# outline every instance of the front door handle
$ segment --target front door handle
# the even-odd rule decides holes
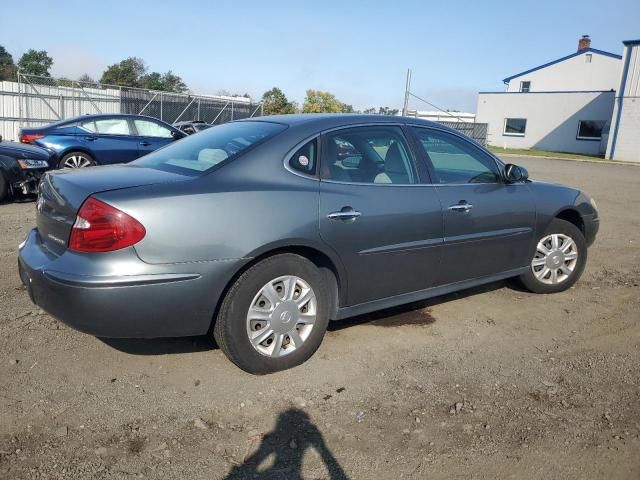
[[[345,221],[352,222],[359,218],[362,215],[361,212],[355,210],[351,207],[343,207],[340,211],[329,213],[327,216],[328,219],[335,220],[341,220]]]
[[[97,137],[93,136],[88,136],[84,138],[88,141],[93,141],[97,140]]]
[[[147,146],[151,145],[151,143],[147,141],[141,141],[140,144],[142,146]]]
[[[470,211],[473,207],[473,205],[464,200],[463,200],[456,204],[452,205],[448,207],[448,210],[453,211],[464,213],[466,213]]]

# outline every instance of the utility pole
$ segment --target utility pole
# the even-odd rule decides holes
[[[404,103],[402,113],[403,116],[407,116],[408,112],[408,107],[409,99],[411,84],[411,69],[407,69],[406,81],[405,90]]]

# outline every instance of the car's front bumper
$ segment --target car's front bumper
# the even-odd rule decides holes
[[[56,318],[76,329],[96,336],[128,338],[138,337],[144,338],[199,335],[207,332],[211,324],[219,297],[234,269],[235,261],[201,262],[197,264],[150,265],[140,261],[133,248],[114,253],[108,260],[104,254],[86,255],[67,252],[59,256],[49,252],[40,240],[38,231],[34,228],[20,247],[18,266],[21,279],[34,303]]]
[[[588,247],[590,247],[595,241],[597,234],[599,230],[600,223],[599,218],[596,213],[593,215],[586,215],[582,217],[584,226],[585,234],[585,239]]]

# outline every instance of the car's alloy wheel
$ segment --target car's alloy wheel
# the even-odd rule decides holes
[[[568,221],[556,218],[550,222],[549,226],[536,243],[529,266],[526,273],[520,276],[522,283],[531,291],[537,293],[554,293],[563,291],[571,287],[580,277],[584,269],[587,258],[587,249],[585,237],[580,229]]]
[[[84,168],[94,166],[95,162],[91,158],[84,154],[80,153],[73,153],[65,156],[60,163],[61,168],[70,169]]]
[[[576,243],[567,235],[560,233],[555,233],[544,237],[538,242],[535,255],[531,263],[531,268],[534,274],[539,281],[545,284],[558,284],[567,280],[573,272],[578,262],[578,252]]]
[[[300,255],[287,253],[272,256],[260,261],[241,274],[227,292],[219,310],[213,329],[215,340],[228,358],[245,371],[256,374],[265,374],[293,367],[302,363],[312,356],[322,342],[329,320],[329,308],[333,303],[326,271]]]
[[[258,353],[271,357],[279,357],[287,355],[301,347],[312,332],[316,318],[317,300],[315,293],[308,283],[295,275],[287,275],[275,279],[265,284],[255,296],[248,311],[246,320],[247,334],[252,345]]]

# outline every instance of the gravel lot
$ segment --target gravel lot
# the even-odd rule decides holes
[[[101,340],[69,329],[31,305],[16,272],[16,247],[34,222],[34,203],[0,204],[0,479],[55,478],[262,479],[535,478],[583,479],[587,478],[640,479],[640,217],[640,167],[523,158],[510,160],[525,165],[533,178],[561,182],[582,188],[597,200],[603,223],[582,280],[567,293],[541,297],[521,291],[516,285],[501,283],[334,325],[316,355],[300,368],[264,377],[253,377],[235,368],[207,338],[128,341]]]

